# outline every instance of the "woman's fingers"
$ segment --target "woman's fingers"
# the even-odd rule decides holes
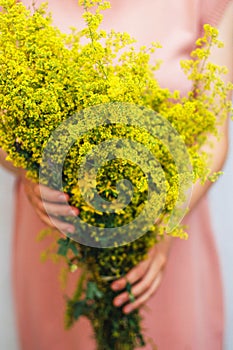
[[[48,215],[57,216],[76,216],[79,214],[79,210],[77,208],[69,206],[68,204],[62,204],[63,202],[60,203],[50,202],[43,200],[35,195],[34,196],[34,191],[29,194],[29,196],[31,201],[34,206],[35,207],[41,212]]]
[[[139,282],[132,286],[132,293],[134,296],[136,298],[147,291],[152,286],[153,282],[157,277],[162,269],[165,263],[165,259],[161,259],[163,258],[158,254],[151,260],[151,264],[149,265],[148,269],[144,275],[144,277],[139,280]],[[120,294],[114,299],[114,305],[119,307],[120,306],[124,304],[130,300],[130,297],[128,292],[124,292]]]
[[[58,191],[54,191],[44,186],[42,191],[43,193],[43,198],[40,197],[39,185],[36,185],[33,192],[37,195],[31,195],[31,200],[36,207],[43,213],[54,216],[76,216],[79,214],[79,210],[76,208],[68,205],[68,203],[64,205],[64,199],[66,195]],[[55,202],[56,197],[57,198],[57,202],[59,197],[62,198],[59,203]]]
[[[30,199],[34,200],[35,203],[37,203],[36,198],[40,201],[44,201],[64,204],[65,203],[69,200],[69,196],[66,194],[62,192],[51,189],[48,187],[33,182],[25,178],[23,179],[25,190]]]
[[[150,262],[148,259],[146,260],[139,263],[139,264],[129,271],[127,275],[117,280],[112,283],[111,288],[115,291],[119,291],[125,288],[128,281],[131,285],[133,284],[137,281],[143,277],[149,266]]]
[[[132,286],[131,291],[132,295],[131,295],[125,290],[114,298],[113,302],[115,306],[119,307],[124,305],[123,310],[128,313],[141,306],[144,302],[148,300],[151,295],[155,292],[159,285],[161,281],[164,269],[167,261],[173,238],[169,236],[165,236],[163,240],[155,245],[149,252],[147,259],[137,265],[137,266],[130,270],[126,276],[115,281],[111,284],[111,288],[115,291],[120,291],[125,288],[128,281]],[[129,302],[133,294],[135,301]]]
[[[160,271],[156,278],[151,285],[150,288],[133,302],[129,304],[128,304],[123,308],[123,312],[127,314],[140,307],[153,295],[159,286],[161,282],[162,278],[162,271]]]
[[[79,214],[79,210],[77,208],[67,205],[63,204],[59,204],[52,202],[43,201],[38,198],[34,201],[38,203],[34,206],[37,208],[37,212],[41,220],[45,223],[51,227],[54,227],[64,233],[74,233],[75,229],[74,225],[71,224],[60,220],[55,216],[73,217],[77,216]]]
[[[64,233],[73,233],[75,232],[75,228],[73,225],[57,219],[53,217],[50,217],[44,213],[36,209],[36,211],[38,215],[43,222],[50,227],[55,228]]]
[[[77,208],[66,205],[59,204],[47,202],[43,201],[42,204],[44,210],[48,215],[57,216],[76,216],[80,213],[79,212]]]
[[[54,190],[46,186],[34,183],[26,178],[24,180],[25,191],[31,203],[32,204],[41,220],[47,225],[51,227],[56,228],[64,233],[74,233],[75,229],[73,225],[60,220],[55,216],[69,216],[73,217],[79,215],[79,211],[76,207],[69,206],[68,202],[69,196],[65,193]]]
[[[69,197],[68,195],[62,192],[54,190],[46,186],[38,184],[35,184],[34,188],[34,192],[36,196],[46,201],[51,202],[55,202],[59,203],[59,202],[63,203],[68,201]]]
[[[132,287],[132,294],[136,297],[137,297],[142,294],[147,290],[150,289],[150,288],[154,281],[156,279],[163,269],[165,262],[165,260],[162,260],[158,254],[155,259],[152,262],[148,270],[143,279],[139,281],[136,285]]]

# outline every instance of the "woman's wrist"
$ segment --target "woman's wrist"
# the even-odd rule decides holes
[[[24,177],[25,175],[25,170],[24,170],[20,168],[15,167],[10,161],[6,160],[7,156],[7,153],[3,150],[0,147],[0,166],[1,166],[8,171],[9,171],[15,175],[21,177],[21,176]]]

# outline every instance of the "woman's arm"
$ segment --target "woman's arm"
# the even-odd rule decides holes
[[[222,65],[228,67],[228,74],[223,76],[222,79],[226,81],[233,81],[233,1],[231,1],[219,26],[219,38],[224,44],[224,48],[220,49],[216,48],[217,47],[213,48],[209,61],[221,66]],[[229,142],[228,127],[229,129],[229,119],[227,119],[224,124],[219,127],[219,130],[221,137],[220,141],[213,137],[210,137],[214,148],[210,148],[208,145],[202,148],[209,154],[213,154],[212,158],[210,162],[210,166],[212,173],[217,172],[222,170],[224,164],[227,157]],[[190,211],[192,210],[203,196],[209,189],[212,184],[209,180],[204,186],[198,182],[194,187],[190,205]],[[233,98],[229,95],[229,99]]]
[[[155,245],[151,250],[147,259],[139,264],[134,268],[124,277],[112,283],[112,290],[119,291],[126,287],[126,281],[129,281],[133,285],[132,292],[136,300],[130,304],[129,300],[129,296],[127,292],[120,293],[114,300],[114,305],[118,307],[124,305],[123,311],[127,313],[131,312],[145,303],[156,291],[162,281],[163,271],[167,261],[173,238],[166,236],[164,240],[160,243]],[[225,43],[224,49],[219,50],[217,49],[213,50],[210,60],[214,63],[227,66],[229,70],[228,74],[223,78],[227,81],[233,81],[233,75],[233,2],[231,2],[219,26],[219,39]],[[206,146],[205,151],[212,155],[210,164],[210,168],[213,173],[221,170],[227,157],[228,145],[228,129],[229,119],[219,128],[222,135],[220,142],[215,138],[212,139],[213,143],[213,148]],[[198,181],[194,186],[190,203],[189,208],[191,212],[201,199],[208,191],[212,183],[208,181],[205,185],[201,185]]]

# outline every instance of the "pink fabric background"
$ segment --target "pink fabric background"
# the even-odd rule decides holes
[[[219,264],[211,228],[207,202],[204,198],[185,220],[189,227],[189,241],[176,240],[173,246],[162,283],[158,291],[147,304],[148,308],[143,311],[146,334],[154,340],[160,350],[222,350],[223,322],[223,309],[221,275],[219,269]],[[16,192],[16,220],[13,251],[13,284],[19,333],[22,350],[95,350],[94,342],[90,337],[92,331],[87,320],[81,319],[70,332],[64,331],[63,326],[64,298],[58,280],[59,266],[50,262],[40,263],[40,252],[47,248],[50,238],[40,243],[36,242],[36,236],[43,226],[26,198],[21,183],[17,183]],[[114,0],[110,11],[106,13],[106,21],[104,26],[127,31],[137,38],[140,44],[146,44],[159,40],[163,46],[158,55],[165,62],[157,76],[163,86],[181,90],[184,94],[190,87],[179,67],[180,59],[187,58],[196,38],[201,34],[203,22],[216,24],[221,16],[228,1],[210,0]],[[52,11],[55,24],[66,32],[71,24],[81,28],[80,10],[74,0],[59,1],[49,0],[49,7]],[[70,280],[69,289],[71,294],[79,272]],[[24,0],[25,5],[29,5],[32,1]]]

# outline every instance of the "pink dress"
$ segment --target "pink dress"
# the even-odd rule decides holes
[[[145,333],[157,344],[159,350],[222,350],[224,322],[221,278],[218,259],[212,233],[206,199],[203,199],[186,219],[189,229],[189,241],[176,239],[170,255],[162,283],[158,291],[149,301],[143,313]],[[49,245],[50,237],[40,243],[36,242],[36,236],[43,226],[24,194],[22,184],[18,182],[16,190],[16,220],[13,249],[13,284],[17,319],[21,350],[94,350],[95,346],[90,325],[86,319],[81,318],[69,332],[63,329],[64,295],[60,288],[58,277],[60,266],[49,261],[44,264],[40,263],[40,253]],[[217,24],[229,0],[112,0],[112,10],[106,13],[106,26],[129,32],[138,39],[140,44],[146,44],[156,40],[161,41],[163,48],[158,55],[165,61],[157,77],[163,86],[181,90],[185,93],[190,87],[179,67],[180,59],[187,58],[196,38],[200,35],[203,23]],[[52,11],[55,22],[65,32],[70,25],[81,27],[80,12],[76,0],[49,0],[49,6]],[[73,274],[69,284],[69,292],[73,291],[79,272]],[[31,4],[32,0],[24,0],[25,5]],[[144,349],[150,349],[149,345]]]

